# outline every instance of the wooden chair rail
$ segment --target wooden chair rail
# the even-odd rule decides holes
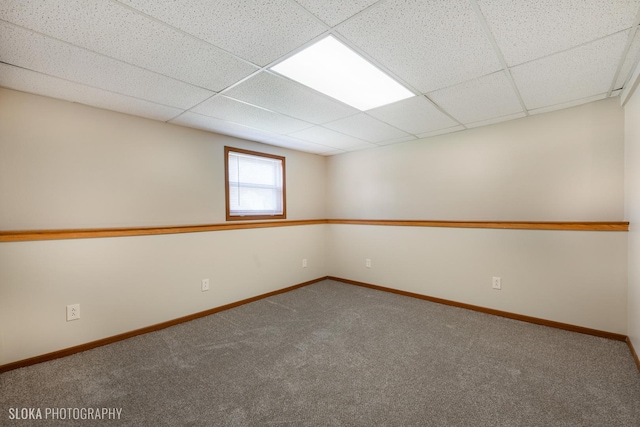
[[[509,229],[534,230],[606,231],[619,231],[626,232],[629,228],[629,222],[544,222],[522,221],[454,221],[426,220],[388,220],[332,219],[313,219],[309,220],[292,220],[210,224],[196,225],[149,227],[73,229],[67,229],[0,231],[0,242],[9,242],[92,238],[138,236],[202,232],[236,230],[243,229],[280,227],[326,224],[427,227]]]

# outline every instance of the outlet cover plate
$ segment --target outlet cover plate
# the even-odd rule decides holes
[[[80,304],[74,304],[70,305],[66,305],[66,320],[69,321],[78,320],[80,317]]]

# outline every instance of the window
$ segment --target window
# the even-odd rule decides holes
[[[286,219],[285,170],[285,161],[284,157],[227,147],[225,147],[226,201],[226,220],[266,219]]]

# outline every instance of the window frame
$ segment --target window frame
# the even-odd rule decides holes
[[[233,147],[225,146],[224,149],[224,163],[225,185],[225,198],[226,220],[231,221],[256,220],[269,220],[286,219],[286,160],[284,156],[281,156],[265,153],[242,149]],[[229,153],[231,152],[253,156],[279,160],[282,164],[282,214],[272,215],[259,214],[253,215],[231,215],[230,206],[229,168]]]

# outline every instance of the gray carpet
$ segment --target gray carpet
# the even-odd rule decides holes
[[[625,343],[534,325],[331,281],[325,281],[183,324],[61,359],[0,374],[0,426],[50,425],[219,426],[640,426],[640,375]],[[49,408],[122,408],[120,420],[9,420],[10,408],[25,408]]]

